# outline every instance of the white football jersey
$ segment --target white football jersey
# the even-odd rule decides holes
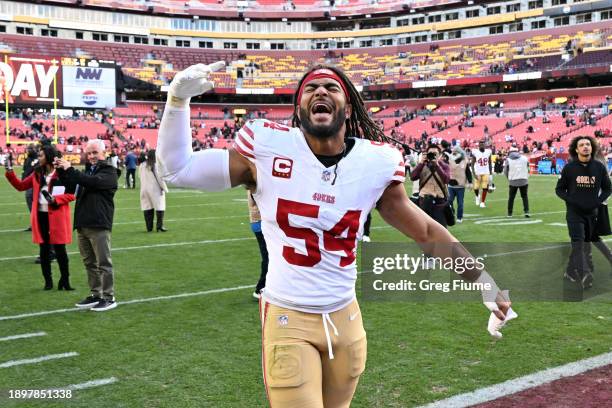
[[[489,175],[490,173],[489,165],[491,158],[492,153],[491,149],[485,149],[483,153],[479,149],[475,149],[471,151],[475,159],[474,166],[474,171],[476,175]]]
[[[269,255],[269,263],[264,294],[266,301],[284,307],[307,312],[330,313],[348,305],[355,297],[357,239],[361,236],[366,218],[387,187],[394,182],[404,183],[405,177],[404,163],[400,151],[391,145],[357,138],[353,147],[337,166],[325,167],[312,152],[300,128],[289,128],[267,120],[251,120],[239,132],[233,148],[256,165],[257,173],[257,187],[254,196],[261,214],[262,228]]]

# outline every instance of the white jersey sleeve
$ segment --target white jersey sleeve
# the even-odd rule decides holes
[[[189,108],[174,108],[167,104],[162,119],[158,135],[157,151],[160,174],[164,180],[177,186],[196,188],[211,191],[218,191],[229,189],[231,185],[229,170],[229,151],[220,149],[209,149],[193,153],[190,123],[190,113]]]

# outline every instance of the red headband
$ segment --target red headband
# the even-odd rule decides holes
[[[324,69],[318,69],[311,72],[307,75],[298,91],[297,102],[298,106],[300,104],[303,91],[306,84],[311,81],[316,79],[327,78],[337,81],[340,85],[344,93],[348,103],[350,103],[349,93],[347,89],[346,85],[339,75],[332,70],[323,68]]]

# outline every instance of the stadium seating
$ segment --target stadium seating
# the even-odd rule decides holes
[[[85,41],[38,37],[33,42],[31,38],[17,35],[3,35],[0,41],[15,52],[22,54],[61,56],[85,56],[116,61],[120,63],[125,74],[158,85],[167,84],[176,72],[196,63],[209,63],[219,60],[225,60],[229,66],[226,71],[213,74],[217,88],[234,88],[238,85],[243,88],[293,88],[304,71],[311,65],[330,61],[341,67],[357,85],[380,85],[421,80],[447,79],[535,70],[608,64],[612,62],[612,50],[602,48],[612,46],[612,36],[609,31],[596,28],[589,31],[567,28],[550,30],[551,34],[539,35],[518,33],[489,37],[470,38],[465,40],[467,46],[449,41],[440,43],[439,47],[431,48],[429,44],[416,44],[403,46],[337,51],[332,55],[324,51],[245,51],[246,59],[239,59],[238,51],[224,50],[202,50],[193,49]],[[237,83],[237,70],[246,67],[249,63],[258,67],[253,75],[248,75]]]

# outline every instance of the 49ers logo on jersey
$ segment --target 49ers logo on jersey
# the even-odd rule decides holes
[[[291,176],[292,170],[293,160],[286,158],[275,157],[273,161],[272,175],[276,177],[284,178],[289,179]]]

